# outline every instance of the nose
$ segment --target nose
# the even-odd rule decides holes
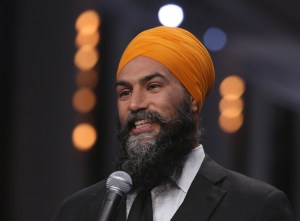
[[[131,112],[135,112],[141,110],[146,109],[148,108],[148,104],[147,99],[145,93],[141,90],[133,90],[130,99],[129,108]]]

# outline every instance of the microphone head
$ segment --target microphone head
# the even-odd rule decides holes
[[[126,172],[122,171],[116,171],[109,176],[106,183],[106,188],[109,190],[114,191],[121,195],[122,197],[125,193],[126,195],[130,190],[132,186],[132,180],[131,178]]]

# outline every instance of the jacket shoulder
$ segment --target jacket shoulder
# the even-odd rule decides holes
[[[86,200],[90,200],[96,197],[99,197],[99,195],[104,195],[106,191],[106,189],[105,184],[106,180],[103,180],[97,183],[80,190],[77,192],[71,195],[64,200],[64,202],[69,202]]]
[[[248,192],[260,192],[260,194],[267,193],[278,189],[271,185],[263,181],[258,180],[237,172],[232,170],[227,169],[223,167],[218,164],[207,155],[206,155],[205,159],[201,168],[200,173],[208,180],[212,183],[218,186],[222,186],[225,190],[239,191],[240,189],[243,193]]]
[[[219,208],[214,215],[214,217],[221,217],[225,220],[278,220],[284,221],[289,220],[293,220],[293,212],[287,197],[286,194],[277,188],[271,185],[266,182],[255,179],[234,171],[224,168],[211,159],[207,156],[203,164],[203,168],[201,168],[201,174],[214,185],[226,192],[221,204],[220,203]],[[228,217],[227,219],[223,217]]]
[[[102,202],[106,192],[105,183],[105,179],[91,186],[85,188],[81,190],[66,198],[62,203],[55,215],[53,221],[75,221],[88,220],[89,217],[92,217],[92,220],[96,220],[97,214]]]

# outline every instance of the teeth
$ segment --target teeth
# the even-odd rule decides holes
[[[140,120],[136,122],[135,123],[136,128],[141,127],[143,125],[150,123],[148,120]]]

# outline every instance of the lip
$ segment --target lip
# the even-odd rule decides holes
[[[157,126],[158,125],[148,122],[144,122],[142,123],[140,122],[136,124],[136,125],[130,132],[131,135],[138,135],[138,134],[150,132],[156,130]]]

